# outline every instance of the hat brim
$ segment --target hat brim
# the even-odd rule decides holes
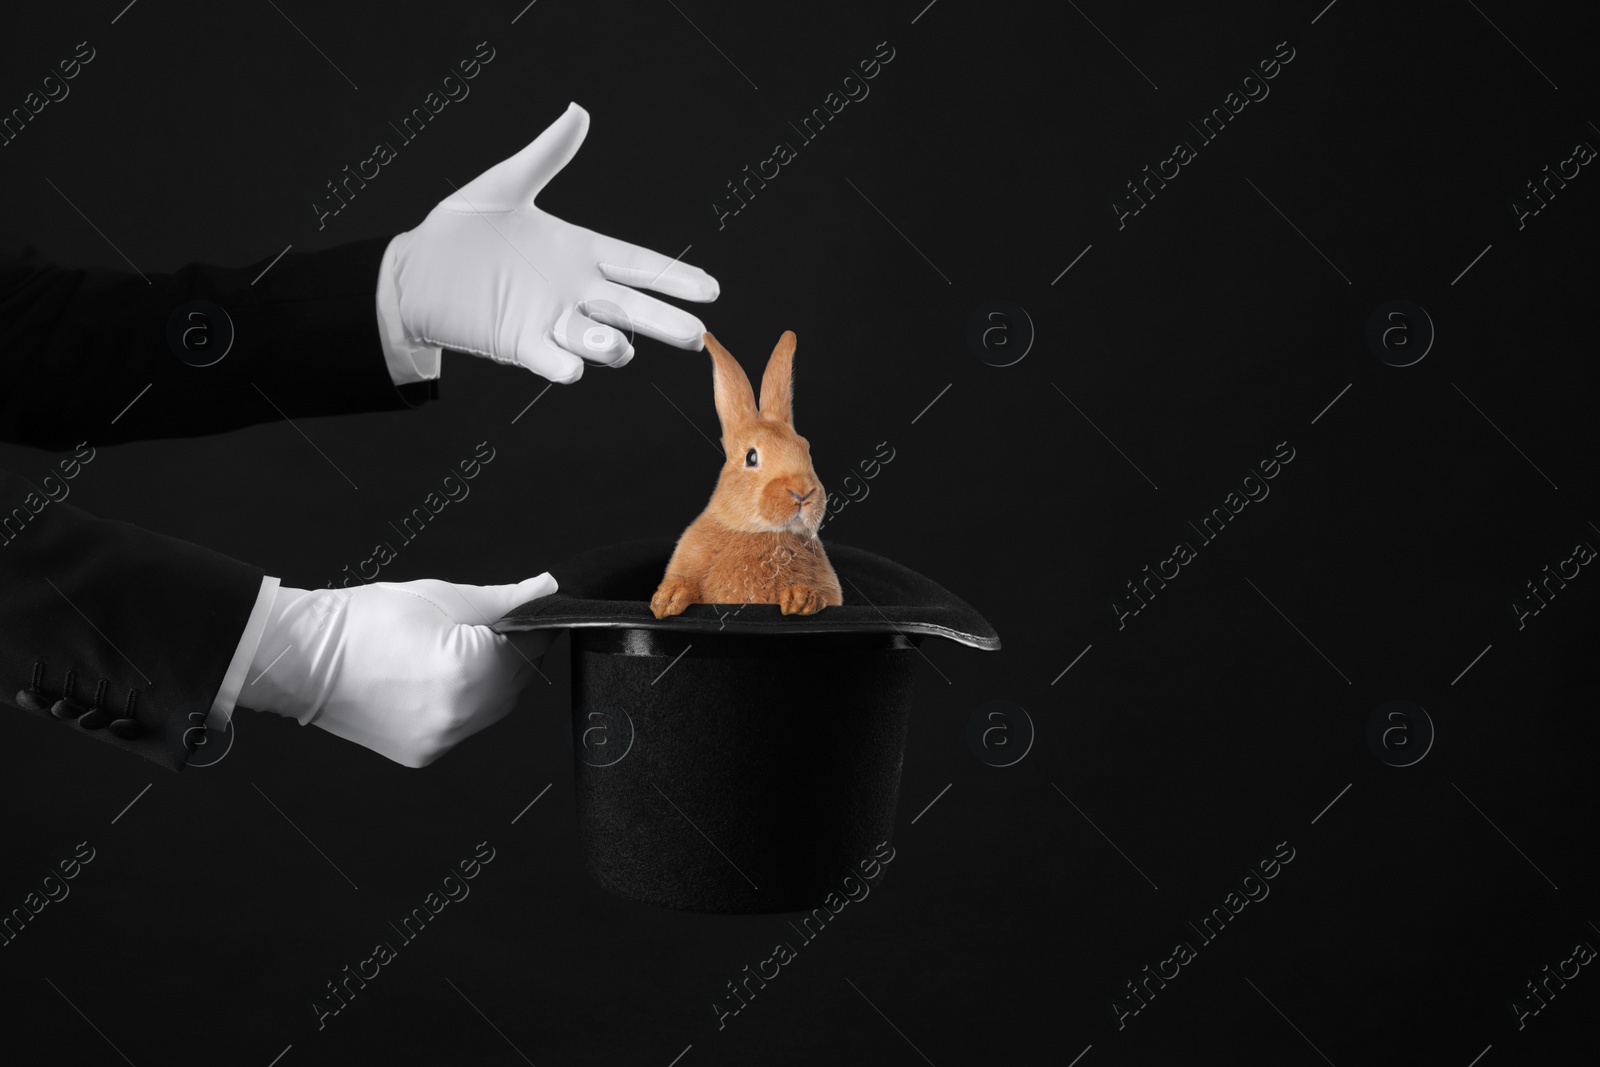
[[[975,609],[933,580],[873,552],[829,542],[826,551],[843,588],[844,603],[807,616],[783,615],[775,604],[729,605],[695,604],[676,616],[656,620],[648,603],[662,579],[674,542],[651,539],[620,543],[586,551],[550,569],[560,591],[520,605],[492,625],[499,632],[598,627],[625,628],[700,633],[746,634],[891,633],[937,637],[982,650],[1000,649],[999,634]]]

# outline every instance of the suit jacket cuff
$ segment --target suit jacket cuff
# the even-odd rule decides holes
[[[20,531],[0,548],[5,595],[0,606],[0,696],[51,723],[50,729],[80,733],[175,771],[182,770],[205,733],[206,721],[261,597],[263,571],[208,549],[120,521],[97,518],[66,502],[53,502],[39,508]],[[27,481],[0,471],[0,502],[27,495]],[[83,712],[59,717],[48,709],[63,696],[74,700]],[[112,720],[135,719],[135,730],[120,730]]]

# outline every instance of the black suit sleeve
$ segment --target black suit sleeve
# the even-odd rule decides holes
[[[203,435],[274,419],[410,407],[437,396],[436,382],[394,387],[384,361],[376,318],[376,280],[387,237],[234,269],[194,263],[168,275],[62,268],[42,261],[32,248],[0,252],[0,440],[73,453],[37,484],[0,470],[0,700],[178,771],[193,748],[256,600],[264,571],[198,546],[120,522],[98,519],[63,501],[60,484],[103,445],[135,439]],[[184,327],[199,323],[214,341],[224,336],[218,324],[231,321],[232,343],[222,359],[203,367],[204,349],[183,359],[167,342],[175,312]],[[205,320],[185,318],[179,310],[203,300]]]
[[[141,274],[103,269],[67,269],[44,262],[30,246],[0,260],[0,440],[65,451],[86,440],[94,444],[210,434],[277,419],[408,407],[437,396],[436,381],[393,386],[384,361],[376,316],[376,282],[387,236],[311,253],[288,252],[274,264],[269,257],[241,269],[193,263],[170,274]],[[194,363],[213,357],[198,346],[203,335],[214,348],[231,332],[231,346],[220,360],[205,367]],[[169,343],[169,333],[192,328],[189,343],[197,348],[185,360]],[[198,301],[222,312],[201,308],[202,319],[188,317]]]

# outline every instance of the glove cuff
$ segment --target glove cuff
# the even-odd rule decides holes
[[[276,577],[264,576],[253,608],[233,657],[206,719],[206,728],[220,732],[225,731],[238,702],[243,684],[257,673],[250,670],[262,641],[280,582]]]
[[[376,311],[381,342],[390,376],[396,386],[437,379],[441,375],[442,352],[440,348],[412,340],[407,334],[401,316],[397,275],[397,259],[401,248],[410,235],[402,232],[390,241],[381,260],[376,295]]]
[[[263,632],[237,699],[240,705],[293,718],[305,726],[313,722],[322,710],[335,680],[337,655],[330,658],[325,650],[338,649],[348,597],[345,590],[324,589],[311,591],[279,586],[274,594]]]

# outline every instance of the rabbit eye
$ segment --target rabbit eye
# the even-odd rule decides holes
[[[752,447],[747,452],[745,458],[745,463],[747,467],[754,467],[758,465],[759,457],[756,449]]]

